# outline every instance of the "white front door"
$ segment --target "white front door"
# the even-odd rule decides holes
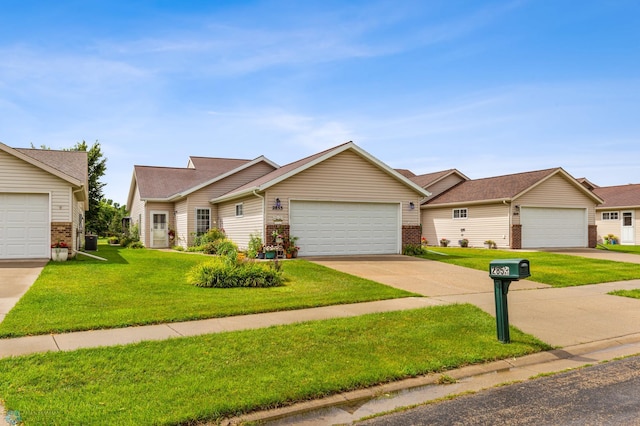
[[[633,211],[622,212],[622,222],[621,235],[620,244],[626,244],[631,245],[635,244],[635,239]]]
[[[168,212],[155,211],[151,211],[151,247],[154,248],[164,247],[168,247],[168,223],[167,225]]]

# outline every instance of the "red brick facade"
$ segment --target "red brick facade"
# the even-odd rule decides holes
[[[511,235],[510,248],[513,249],[521,249],[522,247],[522,225],[518,224],[513,224],[512,227],[511,231]]]
[[[595,225],[589,225],[588,228],[588,247],[591,248],[595,248],[597,245],[597,226]]]
[[[54,244],[58,242],[65,242],[68,246],[72,248],[74,247],[73,234],[73,223],[69,222],[51,222],[51,243]]]
[[[409,245],[421,245],[421,235],[422,233],[420,225],[402,225],[402,247]]]

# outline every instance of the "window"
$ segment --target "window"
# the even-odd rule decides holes
[[[236,217],[242,217],[243,215],[243,205],[241,202],[240,204],[236,204],[235,209],[235,213]]]
[[[210,209],[206,208],[201,209],[196,209],[196,234],[199,235],[206,233],[210,228]]]
[[[603,212],[602,215],[602,220],[618,220],[619,218],[619,212]]]
[[[468,216],[468,209],[466,208],[461,208],[459,209],[453,209],[453,219],[466,219]]]

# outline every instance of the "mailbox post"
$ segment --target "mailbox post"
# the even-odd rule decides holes
[[[503,343],[510,343],[507,295],[509,287],[512,281],[517,281],[521,278],[526,278],[530,276],[530,270],[529,261],[525,259],[499,259],[490,262],[489,273],[490,277],[494,279],[494,290],[496,314],[496,319],[498,339]]]

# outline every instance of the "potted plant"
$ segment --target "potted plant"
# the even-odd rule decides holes
[[[422,238],[421,236],[421,246],[423,247],[427,247],[428,243],[427,238],[423,236]]]
[[[52,244],[51,249],[51,259],[54,261],[66,261],[68,258],[68,244],[63,241],[58,240],[58,243]]]
[[[461,248],[462,247],[468,247],[469,242],[468,239],[465,238],[458,241]]]
[[[443,238],[441,239],[440,240],[440,246],[443,247],[447,247],[450,241],[451,240],[445,239],[447,238]]]
[[[491,240],[488,240],[484,241],[485,248],[492,249],[496,249],[497,247],[495,241]]]
[[[264,251],[265,259],[275,259],[278,247],[272,245],[268,245],[264,247]]]

